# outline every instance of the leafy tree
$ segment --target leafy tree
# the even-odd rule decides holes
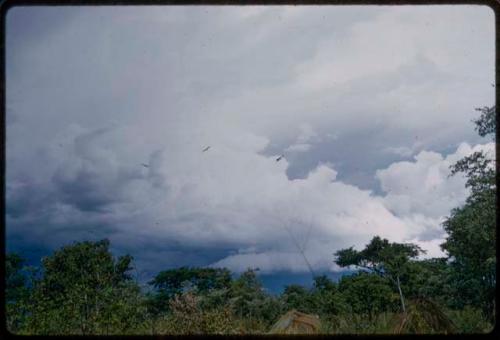
[[[449,311],[450,316],[457,329],[457,332],[462,333],[487,333],[492,331],[493,327],[492,323],[485,319],[484,315],[480,309],[477,309],[470,306],[466,306],[462,309]]]
[[[340,250],[335,253],[335,263],[342,267],[351,266],[356,266],[377,274],[390,280],[394,283],[398,290],[399,295],[403,312],[405,311],[405,304],[403,292],[401,286],[401,280],[407,271],[409,260],[416,257],[420,254],[425,252],[421,248],[414,244],[409,243],[405,244],[397,243],[391,243],[386,239],[382,239],[376,235],[365,247],[362,251],[356,251],[352,247]]]
[[[232,280],[230,271],[224,268],[201,268],[179,267],[181,268],[172,269],[159,272],[154,279],[149,282],[155,289],[157,293],[149,295],[149,303],[150,309],[156,315],[160,313],[168,311],[169,307],[168,301],[172,299],[175,295],[180,294],[184,291],[190,289],[194,290],[197,294],[208,295],[215,299],[218,293],[220,298],[221,292],[228,292]],[[224,296],[227,294],[222,294]]]
[[[376,274],[361,271],[355,274],[347,276],[343,276],[339,282],[339,290],[345,300],[348,301],[350,309],[354,313],[367,314],[371,320],[376,313],[392,310],[397,303],[397,296],[393,293],[390,285],[390,281],[386,278]]]
[[[16,253],[6,254],[5,262],[6,266],[5,287],[6,318],[7,324],[7,328],[12,332],[16,333],[22,330],[29,312],[29,299],[32,292],[32,281],[36,274],[33,267],[26,267],[24,264],[26,260]]]
[[[170,297],[182,291],[187,282],[199,292],[203,293],[213,289],[228,288],[231,281],[231,278],[229,270],[222,268],[197,268],[182,267],[174,269],[159,272],[155,278],[149,283],[157,289],[165,291]]]
[[[257,320],[267,326],[272,322],[283,312],[284,308],[282,304],[277,298],[270,296],[265,292],[261,282],[256,274],[256,270],[252,269],[248,269],[240,275],[237,279],[232,282],[230,290],[230,298],[229,302],[235,315],[241,318],[246,318],[250,320]]]
[[[23,267],[24,259],[17,254],[14,253],[6,255],[6,272],[5,283],[6,287],[5,296],[7,303],[14,302],[18,300],[23,293],[19,290],[25,287],[25,283],[26,279],[21,271]]]
[[[475,129],[481,137],[494,136],[496,129],[496,118],[495,120],[496,112],[496,107],[487,107],[485,106],[481,108],[477,108],[474,110],[481,112],[480,117],[472,121],[475,123]]]
[[[316,276],[314,279],[314,286],[315,290],[320,291],[331,291],[335,292],[337,289],[337,285],[330,279],[325,275],[319,275],[321,276]]]
[[[240,277],[233,281],[231,287],[231,304],[232,304],[236,315],[240,317],[249,316],[256,316],[256,301],[265,299],[262,285],[258,278],[254,269],[249,269],[240,275]]]
[[[266,293],[255,271],[249,269],[233,281],[228,270],[208,270],[204,268],[184,268],[161,275],[167,284],[158,287],[172,295],[163,302],[168,305],[168,314],[154,315],[147,304],[147,294],[143,294],[130,275],[132,257],[127,255],[116,259],[110,254],[108,240],[76,243],[62,248],[42,261],[42,270],[30,272],[18,255],[10,254],[6,257],[6,287],[7,319],[9,330],[22,334],[147,334],[238,334],[267,332],[272,324],[289,309],[296,309],[321,316],[323,331],[348,333],[427,332],[452,332],[455,324],[458,331],[474,332],[491,330],[492,325],[477,308],[466,305],[476,301],[480,307],[484,295],[469,295],[478,292],[477,287],[467,288],[479,284],[481,279],[475,272],[468,276],[457,268],[458,262],[443,258],[418,261],[411,260],[420,250],[411,245],[390,243],[376,236],[361,252],[349,248],[337,252],[337,262],[346,265],[355,265],[366,269],[349,276],[345,276],[337,283],[324,276],[315,276],[312,289],[297,285],[287,286],[282,296],[276,297]],[[395,316],[390,314],[398,308],[400,297],[394,290],[395,276],[399,275],[401,284],[399,292],[404,291],[409,303],[406,313]],[[442,309],[445,303],[456,310]]]
[[[104,240],[96,242],[83,242],[63,247],[42,260],[42,268],[43,276],[35,285],[32,299],[34,303],[29,324],[30,329],[35,333],[50,334],[92,334],[125,333],[135,324],[142,322],[143,311],[141,307],[142,303],[139,288],[133,281],[129,273],[132,257],[127,255],[114,259],[109,250],[109,240]]]
[[[301,312],[308,313],[315,313],[317,309],[316,306],[313,294],[307,289],[300,285],[295,284],[286,286],[282,294],[282,298],[286,305],[288,310],[295,309]]]
[[[416,299],[421,298],[438,302],[444,305],[448,304],[452,291],[450,285],[451,276],[450,267],[447,262],[447,258],[434,258],[416,261],[412,261],[408,263],[406,279],[403,288],[405,291],[408,298]]]
[[[314,305],[316,309],[316,313],[323,315],[337,315],[346,312],[348,309],[347,303],[345,300],[343,295],[339,292],[338,285],[336,282],[334,282],[325,275],[316,276],[314,280],[314,287],[312,290],[312,297],[314,301]]]
[[[281,296],[282,301],[285,303],[287,310],[295,309],[302,312],[321,315],[331,315],[340,313],[347,310],[346,304],[338,290],[337,284],[324,275],[314,277],[314,285],[312,289],[308,289],[303,286],[294,284],[286,286],[284,291]]]
[[[467,178],[466,187],[470,189],[470,194],[466,200],[465,204],[452,210],[450,215],[442,225],[449,236],[441,246],[449,255],[452,262],[455,291],[462,297],[456,300],[456,307],[462,308],[468,304],[482,308],[489,317],[493,319],[496,285],[496,178],[495,161],[492,156],[481,152],[476,152],[451,165],[451,176],[462,172]],[[496,127],[495,115],[496,107],[476,109],[481,112],[481,116],[475,121],[476,129],[480,136],[494,138]]]

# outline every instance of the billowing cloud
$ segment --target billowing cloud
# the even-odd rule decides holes
[[[459,174],[450,178],[450,166],[465,156],[477,151],[482,151],[491,156],[495,149],[495,143],[489,143],[472,147],[465,143],[461,143],[455,153],[445,156],[435,152],[423,151],[414,157],[414,161],[395,162],[387,168],[376,172],[376,176],[380,181],[382,190],[386,193],[385,200],[388,208],[399,216],[419,214],[433,218],[445,215],[453,208],[464,202],[468,192],[464,190],[465,178]]]
[[[38,238],[43,233],[58,233],[47,242],[57,243],[79,232],[78,226],[92,226],[93,233],[100,235],[98,227],[113,240],[133,246],[134,241],[152,239],[165,241],[173,253],[203,248],[206,253],[221,247],[232,249],[231,253],[211,263],[242,271],[252,264],[265,272],[277,270],[301,271],[308,270],[300,252],[302,248],[313,268],[333,270],[332,252],[342,247],[354,245],[360,247],[376,234],[397,241],[419,240],[425,243],[444,236],[440,224],[443,216],[466,199],[464,179],[458,176],[448,177],[450,165],[460,158],[477,150],[493,150],[493,143],[472,147],[463,143],[454,153],[444,157],[439,153],[423,151],[411,162],[397,162],[375,174],[385,194],[381,196],[337,180],[333,163],[320,164],[303,179],[289,179],[286,174],[288,161],[275,162],[274,157],[259,154],[269,143],[265,137],[242,133],[236,138],[226,135],[212,138],[209,151],[202,152],[203,141],[193,136],[176,136],[160,149],[144,156],[146,168],[138,158],[134,161],[127,159],[126,144],[130,131],[102,129],[94,131],[82,131],[74,137],[72,144],[66,151],[57,150],[59,160],[52,176],[46,178],[45,186],[11,185],[7,188],[7,214],[9,225],[22,233],[29,233],[22,225],[33,227],[31,223],[43,221],[46,228],[24,236]],[[33,205],[23,205],[31,200]]]

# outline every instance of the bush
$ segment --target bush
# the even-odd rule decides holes
[[[228,306],[224,306],[208,310],[203,310],[200,306],[201,298],[192,292],[187,292],[176,296],[170,301],[170,313],[159,323],[158,332],[162,334],[236,334],[237,330],[234,324],[234,318]]]
[[[486,333],[490,332],[493,328],[493,326],[488,320],[481,310],[474,308],[470,306],[466,306],[463,310],[455,310],[448,313],[450,317],[453,321],[457,329],[457,333]]]

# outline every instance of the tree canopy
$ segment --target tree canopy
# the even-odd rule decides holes
[[[457,299],[458,305],[462,307],[467,304],[479,306],[493,319],[494,310],[496,285],[496,211],[497,207],[496,196],[496,161],[493,155],[489,155],[481,151],[463,158],[451,166],[451,176],[462,172],[467,178],[466,187],[470,189],[470,194],[467,198],[465,204],[452,210],[450,215],[442,225],[449,236],[441,246],[449,254],[454,271],[452,272],[454,288],[457,293],[462,295],[462,299]],[[493,138],[496,130],[496,107],[476,109],[481,112],[481,116],[475,121],[476,129],[480,136]]]
[[[392,243],[385,239],[375,236],[361,251],[357,251],[352,247],[340,250],[335,253],[335,263],[342,267],[353,266],[359,267],[391,280],[397,287],[400,297],[402,310],[405,311],[404,295],[401,286],[401,277],[406,274],[408,266],[409,260],[415,258],[420,254],[425,252],[419,246],[409,243]]]

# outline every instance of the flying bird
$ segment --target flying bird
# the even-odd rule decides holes
[[[149,165],[144,163],[142,163],[140,164],[146,168],[149,168]]]
[[[206,152],[210,147],[211,146],[208,146],[202,150],[202,152]]]
[[[285,155],[280,155],[276,160],[276,162],[279,162],[284,156]]]

